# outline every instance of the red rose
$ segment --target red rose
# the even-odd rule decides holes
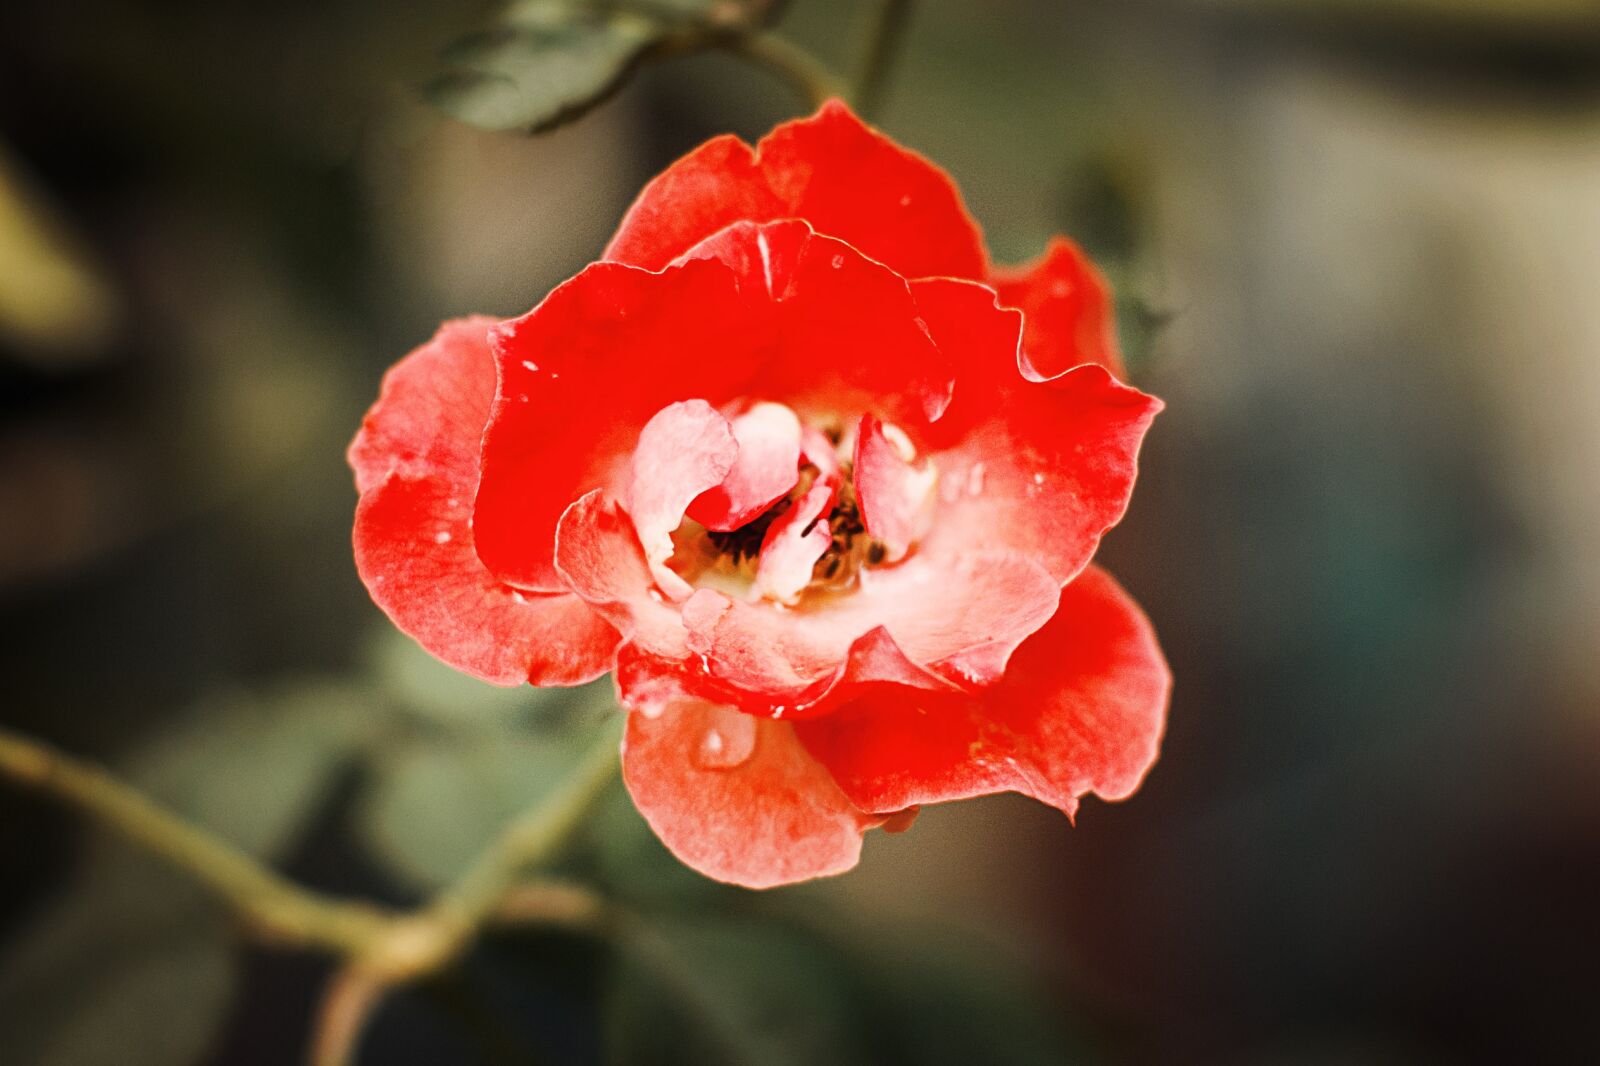
[[[493,683],[576,684],[615,669],[620,700],[631,712],[623,753],[625,781],[645,819],[684,862],[714,878],[760,887],[843,871],[857,862],[863,832],[923,803],[1013,789],[1072,813],[1085,792],[1116,799],[1132,793],[1156,755],[1171,680],[1149,624],[1129,597],[1089,560],[1130,499],[1140,441],[1161,402],[1122,383],[1107,288],[1090,263],[1064,239],[1028,268],[995,269],[948,176],[831,103],[811,118],[780,126],[754,150],[732,136],[713,139],[647,185],[604,256],[517,320],[458,319],[394,368],[349,452],[360,492],[354,547],[362,579],[394,622],[447,663]]]

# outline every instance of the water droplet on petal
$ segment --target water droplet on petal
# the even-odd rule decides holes
[[[734,768],[749,760],[755,749],[758,725],[756,718],[730,707],[714,707],[709,713],[711,721],[701,738],[693,755],[694,760],[702,769],[723,770]]]
[[[449,543],[452,539],[452,534],[446,530],[441,530],[435,534],[434,539],[436,543],[441,545]]]
[[[536,364],[530,360],[523,360],[521,363],[522,367],[531,372],[537,372],[538,368]]]

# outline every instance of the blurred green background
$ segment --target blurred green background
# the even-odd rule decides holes
[[[1086,803],[1077,822],[1012,796],[926,810],[909,834],[870,836],[860,870],[835,881],[756,895],[717,888],[676,867],[618,794],[565,862],[648,915],[656,965],[572,937],[504,935],[483,946],[456,978],[404,993],[381,1011],[365,1041],[363,1062],[1136,1063],[1562,1063],[1600,1060],[1600,667],[1600,8],[1582,0],[922,0],[879,120],[888,131],[951,169],[1001,260],[1031,258],[1057,230],[1079,237],[1116,279],[1135,382],[1169,401],[1148,442],[1133,509],[1101,554],[1154,618],[1178,680],[1162,762],[1130,803]],[[0,721],[112,763],[156,794],[319,888],[412,903],[553,780],[600,715],[606,692],[501,693],[448,674],[392,632],[355,577],[348,544],[354,495],[342,453],[386,366],[454,314],[517,314],[593,258],[643,180],[704,137],[730,129],[752,138],[803,108],[780,82],[724,54],[651,65],[599,111],[541,138],[478,131],[432,112],[419,97],[440,45],[484,22],[492,7],[430,0],[234,3],[13,0],[0,20]],[[324,964],[231,944],[217,915],[181,881],[39,799],[0,791],[0,1063],[281,1064],[301,1055]],[[794,0],[781,32],[849,68],[863,4]]]

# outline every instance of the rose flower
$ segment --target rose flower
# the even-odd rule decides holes
[[[1012,790],[1073,813],[1080,795],[1129,796],[1156,756],[1171,679],[1150,626],[1133,600],[1090,558],[1130,501],[1140,441],[1161,403],[1122,382],[1107,286],[1084,255],[1061,239],[1030,267],[994,268],[949,176],[834,105],[774,130],[754,149],[732,136],[710,140],[647,184],[603,256],[519,319],[456,319],[391,370],[349,453],[360,493],[353,540],[360,577],[394,623],[451,666],[495,684],[576,685],[611,671],[629,719],[622,751],[624,781],[643,816],[680,860],[713,878],[764,887],[842,871],[856,864],[866,828],[905,825],[919,804]]]

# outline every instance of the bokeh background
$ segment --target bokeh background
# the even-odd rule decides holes
[[[460,977],[401,995],[374,1020],[362,1061],[1387,1063],[1600,1062],[1600,123],[1600,12],[1590,0],[923,0],[879,121],[954,172],[1000,259],[1030,258],[1056,230],[1079,237],[1116,279],[1135,383],[1164,397],[1131,512],[1101,554],[1154,618],[1178,679],[1162,761],[1130,803],[1087,802],[1077,821],[1012,796],[928,810],[907,835],[869,837],[860,870],[831,882],[757,895],[718,890],[675,868],[617,796],[569,865],[657,915],[678,979],[663,982],[574,937],[506,935],[475,953]],[[430,111],[417,94],[442,43],[482,22],[488,6],[429,0],[238,3],[13,0],[0,19],[0,721],[101,760],[319,888],[413,902],[560,772],[605,694],[498,693],[451,677],[393,634],[356,579],[347,545],[354,495],[342,453],[386,366],[449,315],[521,312],[594,257],[642,180],[706,136],[730,129],[752,137],[803,108],[782,84],[726,55],[695,56],[650,67],[596,113],[541,138],[480,132]],[[324,963],[232,945],[184,883],[43,801],[0,785],[0,1062],[284,1064],[301,1055]],[[848,67],[862,4],[795,0],[781,31]]]

